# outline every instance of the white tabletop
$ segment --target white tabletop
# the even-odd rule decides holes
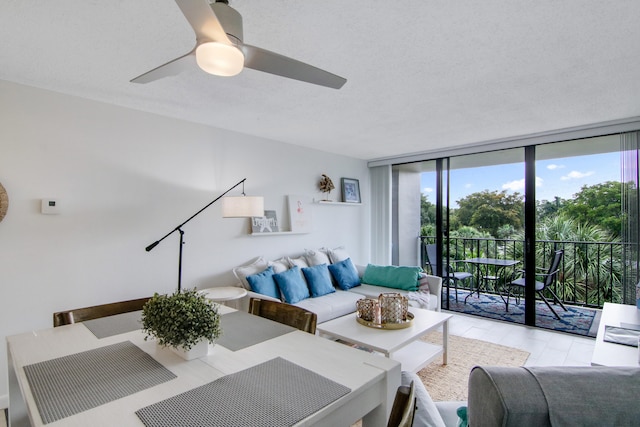
[[[377,356],[297,330],[237,351],[231,351],[219,345],[213,346],[206,358],[186,361],[166,349],[158,348],[152,340],[145,341],[143,331],[135,331],[100,339],[96,338],[82,323],[25,333],[7,337],[9,361],[10,418],[14,420],[12,427],[24,425],[43,426],[23,368],[26,365],[128,340],[146,352],[177,376],[175,379],[54,422],[56,426],[143,426],[142,422],[135,414],[136,410],[220,378],[277,357],[281,357],[350,388],[351,392],[299,423],[299,425],[350,425],[363,416],[363,425],[384,426],[400,379],[400,365],[395,361]],[[28,418],[19,412],[21,408],[26,409]],[[220,307],[223,313],[234,310]],[[386,396],[386,401],[380,401],[380,396]]]
[[[632,366],[637,367],[639,364],[639,348],[603,341],[605,325],[620,327],[625,327],[625,324],[637,325],[640,326],[640,311],[633,305],[626,305],[611,303],[605,303],[602,313],[591,363],[592,365],[607,366]]]
[[[321,333],[329,335],[362,345],[377,351],[385,353],[392,353],[424,335],[430,330],[442,324],[453,316],[453,315],[412,307],[408,310],[414,315],[413,323],[410,327],[402,329],[381,329],[365,326],[357,322],[355,313],[319,324],[317,330]]]
[[[200,290],[200,292],[204,294],[206,298],[215,301],[220,302],[234,300],[242,298],[247,295],[247,290],[243,288],[239,287],[231,286],[226,286],[224,287],[214,287]]]

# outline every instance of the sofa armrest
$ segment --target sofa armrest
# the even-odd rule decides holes
[[[424,289],[426,286],[428,289],[430,294],[437,296],[437,305],[434,311],[441,311],[441,306],[442,278],[437,276],[429,275],[423,273],[419,281],[419,289]]]

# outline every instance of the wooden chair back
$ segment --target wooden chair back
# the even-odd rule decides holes
[[[416,408],[416,403],[414,383],[412,380],[409,386],[399,386],[396,393],[388,422],[387,427],[412,427],[414,416]]]
[[[317,315],[314,313],[299,307],[284,303],[254,298],[250,299],[249,313],[291,326],[305,332],[315,334],[317,323]]]
[[[69,310],[65,311],[57,312],[53,314],[53,326],[56,327],[85,321],[108,316],[141,310],[144,305],[151,297],[137,299],[111,303],[100,305]]]

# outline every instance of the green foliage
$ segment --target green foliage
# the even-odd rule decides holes
[[[622,229],[622,198],[623,186],[631,187],[624,190],[629,191],[634,187],[632,183],[622,183],[615,181],[609,181],[591,186],[583,186],[579,192],[575,194],[573,199],[567,201],[565,206],[560,209],[559,212],[584,224],[597,224],[610,233],[615,236],[619,236]]]
[[[436,216],[436,207],[434,203],[429,202],[427,196],[421,193],[421,225],[423,226],[431,224],[435,224]]]
[[[619,242],[619,238],[612,237],[608,231],[597,225],[584,224],[563,214],[553,217],[549,217],[539,223],[536,232],[536,258],[539,266],[548,266],[555,249],[564,249],[564,257],[561,267],[561,274],[558,278],[556,293],[564,300],[592,305],[596,305],[603,300],[618,302],[621,298],[622,258],[622,246],[615,243]],[[516,246],[515,256],[521,259],[524,255],[522,242],[524,238],[523,232],[519,232],[514,238],[519,242]]]
[[[156,293],[143,307],[142,317],[143,331],[147,333],[145,340],[152,336],[156,338],[161,346],[182,347],[186,352],[203,339],[213,342],[221,335],[220,318],[217,307],[194,289],[190,290],[186,289],[181,292],[177,291],[171,295],[161,295]]]
[[[542,221],[547,218],[552,217],[557,215],[561,209],[565,206],[567,202],[566,200],[556,196],[553,201],[544,200],[536,201],[536,209],[537,217],[538,221]]]
[[[456,220],[459,224],[474,227],[481,231],[490,233],[493,236],[497,236],[499,228],[505,225],[510,225],[515,229],[519,229],[523,227],[523,198],[519,193],[507,194],[506,189],[500,192],[484,190],[484,191],[473,193],[457,201],[459,207],[456,211]]]

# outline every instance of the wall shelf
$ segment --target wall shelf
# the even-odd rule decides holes
[[[285,231],[280,231],[282,232],[272,232],[254,233],[250,233],[250,236],[266,236],[283,235],[304,234],[308,234],[308,232]]]
[[[344,202],[330,201],[325,201],[321,200],[315,201],[314,199],[314,203],[318,204],[327,205],[348,206],[360,206],[363,204],[361,203]]]

